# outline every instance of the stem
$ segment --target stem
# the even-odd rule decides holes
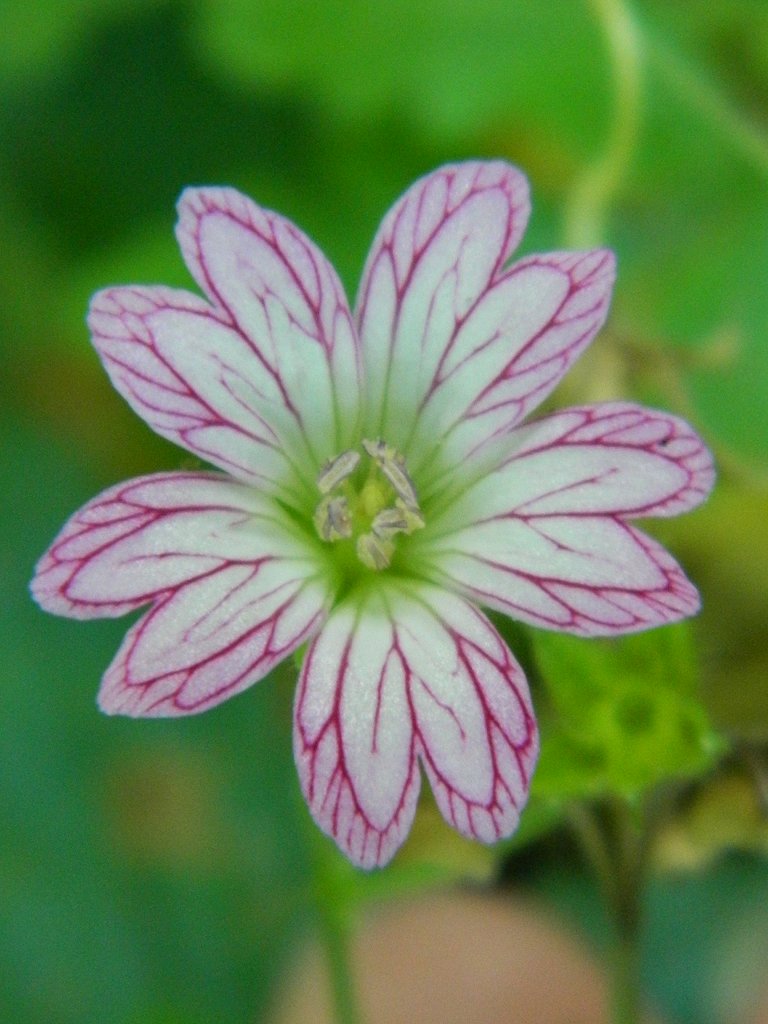
[[[638,975],[638,963],[636,942],[629,938],[618,940],[614,951],[613,964],[613,996],[612,1017],[614,1024],[637,1024],[640,1020],[640,989]]]
[[[345,865],[341,865],[335,852],[328,849],[325,839],[312,824],[311,844],[312,848],[314,894],[319,916],[330,982],[335,1024],[361,1024],[362,1018],[358,1003],[352,960],[352,894],[350,885],[344,874]]]
[[[640,1018],[640,963],[641,894],[644,880],[644,870],[641,853],[641,838],[624,805],[619,805],[617,801],[615,826],[618,832],[619,861],[617,865],[618,879],[615,898],[614,921],[616,936],[613,970],[613,1012],[615,1024],[635,1024]]]
[[[599,815],[595,809],[585,805],[576,805],[571,810],[571,822],[586,859],[590,863],[602,892],[606,908],[610,916],[614,934],[611,961],[612,987],[612,1019],[615,1024],[639,1024],[641,1011],[640,973],[639,966],[641,917],[641,897],[645,875],[646,842],[632,817],[631,810],[626,803],[617,798],[607,805],[605,815]]]
[[[603,241],[606,233],[605,221],[615,195],[628,170],[639,132],[642,92],[641,59],[641,38],[628,6],[621,0],[588,0],[603,31],[610,59],[614,89],[613,114],[603,153],[587,166],[574,183],[566,200],[563,234],[567,248],[586,248]]]
[[[336,1024],[360,1024],[361,1020],[351,964],[351,938],[350,931],[345,922],[341,920],[342,915],[337,910],[326,907],[320,907],[320,913]]]

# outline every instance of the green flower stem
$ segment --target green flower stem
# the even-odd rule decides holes
[[[613,962],[613,993],[612,1016],[613,1024],[639,1024],[641,1019],[640,988],[638,981],[638,968],[636,943],[631,937],[618,940],[614,951]]]
[[[336,1024],[362,1024],[362,1018],[358,1003],[353,967],[352,946],[354,895],[349,876],[350,869],[343,863],[335,850],[330,848],[325,838],[312,824],[311,834],[313,869],[313,888],[319,916],[329,975],[335,1020]]]
[[[360,1024],[361,1018],[359,1011],[354,980],[351,968],[351,947],[349,930],[339,919],[340,914],[326,911],[321,913],[326,951],[334,1008],[336,1024]]]
[[[586,804],[574,805],[570,810],[571,824],[585,856],[596,876],[613,928],[611,953],[612,1015],[613,1024],[639,1024],[641,1017],[641,997],[639,963],[641,923],[641,903],[646,867],[646,839],[628,804],[618,797],[605,805],[602,814]]]
[[[610,61],[614,91],[613,115],[604,150],[576,179],[566,199],[563,234],[567,248],[587,248],[604,242],[606,233],[606,219],[615,196],[629,168],[639,133],[642,95],[641,54],[641,36],[628,5],[621,0],[588,0],[605,37]]]

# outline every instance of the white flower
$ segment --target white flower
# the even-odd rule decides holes
[[[166,472],[123,483],[91,501],[70,520],[39,565],[32,592],[44,609],[75,617],[116,616],[146,604],[152,607],[129,631],[101,686],[99,704],[106,711],[142,717],[202,712],[248,687],[308,641],[295,703],[294,748],[301,784],[314,818],[356,865],[386,864],[406,836],[415,812],[422,764],[443,815],[461,833],[490,843],[513,832],[525,801],[537,752],[537,733],[524,673],[478,604],[537,626],[585,635],[617,634],[675,621],[698,610],[698,594],[668,552],[628,523],[629,518],[674,515],[698,505],[713,485],[712,458],[690,426],[671,416],[625,403],[577,407],[522,425],[592,339],[605,319],[615,273],[609,251],[536,255],[508,266],[529,215],[525,177],[507,164],[470,162],[442,168],[415,183],[387,215],[372,246],[354,315],[330,263],[295,226],[230,189],[189,189],[181,196],[178,237],[187,266],[207,298],[162,287],[113,287],[94,296],[89,321],[95,345],[116,388],[152,428],[225,472]]]

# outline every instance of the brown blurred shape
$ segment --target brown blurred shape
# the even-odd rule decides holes
[[[586,947],[551,916],[523,901],[456,893],[386,908],[364,927],[355,948],[364,1024],[609,1024],[605,976]],[[286,983],[271,1024],[332,1024],[328,987],[321,954],[314,948]]]

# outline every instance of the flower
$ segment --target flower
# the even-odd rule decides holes
[[[316,822],[355,864],[368,868],[386,863],[404,840],[415,814],[422,765],[444,818],[461,833],[488,843],[513,833],[525,802],[539,742],[525,675],[480,605],[544,628],[590,636],[619,634],[671,622],[697,612],[698,593],[669,554],[627,520],[677,514],[700,504],[713,485],[712,458],[690,426],[673,416],[624,402],[574,407],[522,425],[592,339],[606,318],[614,277],[614,258],[608,250],[530,256],[509,265],[530,213],[527,181],[518,170],[501,162],[468,162],[440,168],[415,183],[384,218],[368,258],[354,315],[329,261],[294,225],[229,188],[187,189],[180,198],[177,234],[184,259],[205,297],[163,287],[117,287],[96,294],[88,317],[93,341],[116,388],[155,431],[219,468],[142,476],[105,491],[73,516],[38,565],[32,593],[45,610],[74,617],[116,616],[148,604],[104,676],[98,700],[104,712],[167,717],[204,711],[260,680],[280,661],[307,643],[295,701],[294,750],[302,789]]]

